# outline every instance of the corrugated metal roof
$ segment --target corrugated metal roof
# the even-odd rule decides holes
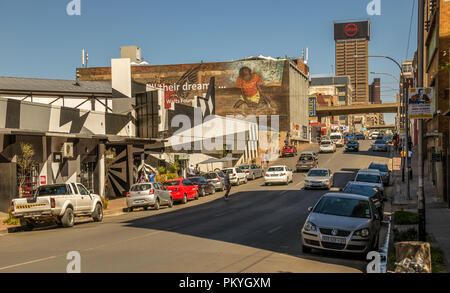
[[[0,77],[0,91],[32,92],[52,92],[65,93],[88,94],[112,94],[112,87],[110,81],[79,81],[69,80],[47,79],[30,78],[12,77]]]

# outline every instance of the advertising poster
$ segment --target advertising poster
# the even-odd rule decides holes
[[[310,96],[308,100],[308,106],[309,118],[310,122],[313,122],[317,120],[317,115],[316,111],[317,103],[317,98],[314,96]]]
[[[408,115],[410,119],[424,119],[433,117],[434,108],[433,103],[434,93],[433,88],[429,87],[424,88],[412,88],[409,90],[408,103]]]

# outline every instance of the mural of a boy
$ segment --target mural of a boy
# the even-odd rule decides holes
[[[236,109],[240,109],[243,104],[246,104],[251,110],[255,110],[261,106],[263,106],[261,102],[263,100],[268,108],[272,109],[270,101],[262,92],[260,86],[264,83],[257,73],[252,73],[252,71],[249,67],[245,66],[239,70],[239,75],[236,82],[236,86],[241,89],[241,96],[239,100],[232,106]]]

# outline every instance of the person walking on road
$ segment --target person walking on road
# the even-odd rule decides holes
[[[226,201],[229,197],[229,194],[231,190],[231,185],[229,175],[230,177],[230,175],[226,173],[224,178],[224,182],[226,190],[226,192],[224,196],[224,197]]]
[[[149,171],[148,177],[148,181],[152,183],[156,181],[155,180],[156,175],[151,168]]]

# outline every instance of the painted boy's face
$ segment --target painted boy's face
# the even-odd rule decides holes
[[[242,73],[243,73],[242,78],[247,81],[250,81],[251,79],[251,73],[248,69],[244,69]]]

